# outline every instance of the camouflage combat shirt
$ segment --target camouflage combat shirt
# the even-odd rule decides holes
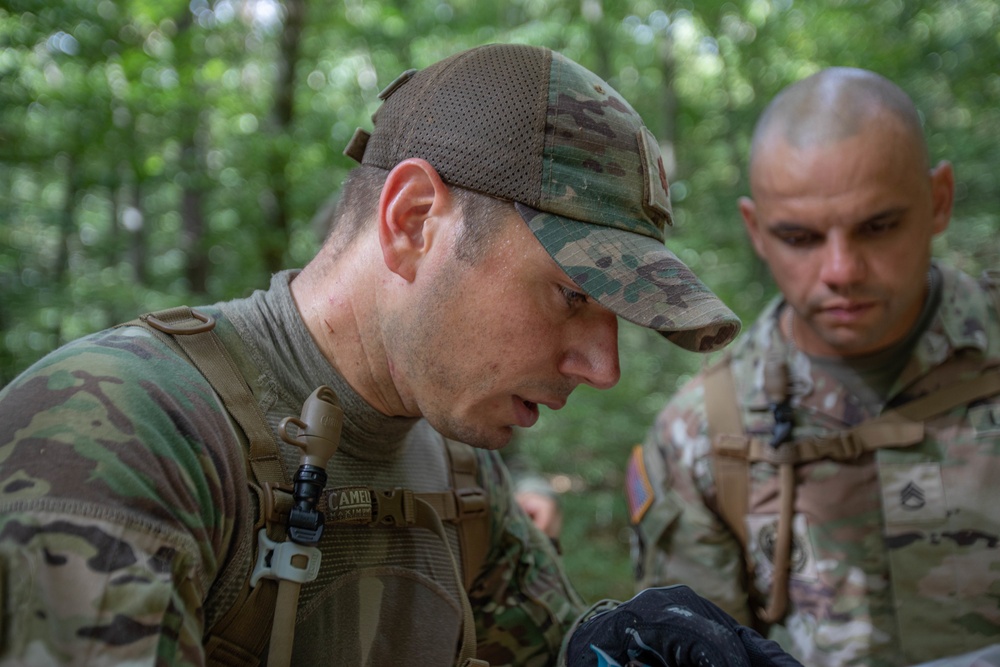
[[[782,623],[771,627],[769,635],[807,666],[900,666],[968,652],[1000,640],[1000,395],[956,408],[925,423],[925,439],[915,446],[869,452],[852,464],[823,460],[797,465],[789,607]],[[630,508],[635,526],[633,558],[640,587],[685,583],[745,624],[752,624],[741,545],[719,516],[704,404],[704,373],[688,383],[660,413],[644,445],[630,460]],[[769,436],[775,424],[763,390],[763,369],[769,350],[779,347],[786,360],[793,389],[794,437],[833,434],[873,417],[854,395],[785,341],[776,324],[783,301],[778,297],[728,354],[747,434]],[[1000,324],[989,294],[965,274],[939,266],[943,280],[940,306],[889,394],[890,407],[971,376],[1000,361]],[[777,468],[765,462],[751,465],[747,527],[749,556],[756,591],[769,591],[778,506]]]
[[[251,565],[259,498],[248,483],[243,448],[214,392],[197,370],[142,328],[128,326],[84,337],[46,356],[0,392],[0,661],[0,665],[202,665],[206,630],[226,610],[242,581],[223,581],[222,572],[244,572]],[[323,554],[319,577],[301,587],[292,662],[299,664],[454,664],[461,624],[460,594],[447,548],[437,535],[422,528],[328,526],[319,545]],[[443,439],[423,420],[385,417],[366,404],[336,373],[315,346],[295,308],[289,289],[292,271],[275,275],[270,290],[200,310],[217,318],[217,330],[273,428],[284,416],[298,416],[303,401],[320,383],[334,388],[346,413],[341,444],[327,467],[329,487],[352,486],[431,492],[449,490],[449,470]],[[495,665],[554,665],[564,635],[582,609],[550,543],[516,506],[506,471],[496,452],[477,450],[479,483],[489,495],[492,542],[469,597],[475,618],[479,655]],[[281,441],[287,471],[295,471],[301,451]],[[446,522],[445,530],[459,563],[457,530]]]

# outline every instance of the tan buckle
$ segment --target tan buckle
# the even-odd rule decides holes
[[[843,457],[839,460],[854,461],[861,457],[864,453],[865,449],[863,441],[852,432],[841,433],[839,440],[841,447],[841,453]]]
[[[413,492],[407,489],[396,488],[391,490],[373,490],[372,496],[374,515],[371,525],[398,526],[405,526],[414,524],[416,520]]]
[[[456,521],[463,521],[484,515],[488,509],[488,504],[487,497],[483,489],[475,487],[468,488],[456,489],[454,492],[456,500],[457,512]]]
[[[788,464],[796,464],[798,461],[798,455],[793,442],[785,442],[773,448],[768,460],[772,463],[777,465]]]

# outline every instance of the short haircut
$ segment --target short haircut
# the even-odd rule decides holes
[[[493,246],[493,241],[509,222],[510,216],[518,216],[513,203],[471,190],[450,185],[451,192],[462,209],[463,217],[463,226],[456,239],[455,254],[457,258],[471,265],[477,265]]]
[[[362,229],[374,220],[380,195],[389,171],[369,166],[358,166],[349,173],[342,186],[340,198],[331,215],[328,208],[323,214],[330,229],[325,243],[333,245],[337,252],[345,250],[358,238]],[[449,185],[449,190],[462,210],[463,216],[463,226],[457,237],[455,251],[456,257],[470,264],[477,264],[486,254],[496,236],[504,227],[505,220],[516,213],[513,203],[478,192],[455,186]]]

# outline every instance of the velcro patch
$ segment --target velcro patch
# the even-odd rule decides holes
[[[931,462],[914,464],[879,464],[880,484],[883,497],[883,507],[887,525],[907,524],[934,523],[945,520],[947,510],[940,463]]]
[[[669,192],[669,183],[657,140],[644,125],[638,132],[638,142],[642,155],[641,165],[643,170],[644,198],[644,206],[662,232],[665,225],[672,225],[672,211]]]
[[[633,524],[638,524],[653,502],[654,496],[653,489],[649,481],[643,456],[643,449],[641,445],[634,445],[626,467],[626,495],[630,519]]]
[[[758,586],[767,590],[772,585],[775,555],[778,538],[779,515],[775,514],[746,515],[745,520],[749,542],[748,550],[755,562],[755,574]],[[792,534],[789,568],[790,578],[816,583],[819,579],[818,565],[808,528],[808,522],[805,514],[795,513],[791,524]]]

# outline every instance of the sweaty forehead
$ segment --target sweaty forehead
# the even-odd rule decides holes
[[[927,166],[921,159],[919,147],[915,145],[910,134],[902,124],[881,118],[876,118],[863,123],[855,133],[836,140],[830,139],[803,144],[787,140],[777,128],[762,150],[756,153],[750,174],[751,189],[755,198],[766,195],[805,196],[816,194],[857,190],[865,186],[893,187],[910,187],[927,176]]]
[[[754,175],[751,187],[758,220],[769,227],[782,222],[801,226],[852,225],[895,210],[905,211],[927,202],[929,195],[929,175],[916,167],[911,152],[893,149],[881,141],[861,135],[845,142],[840,151],[820,148],[798,149],[783,143],[784,151],[777,151],[764,161]]]

